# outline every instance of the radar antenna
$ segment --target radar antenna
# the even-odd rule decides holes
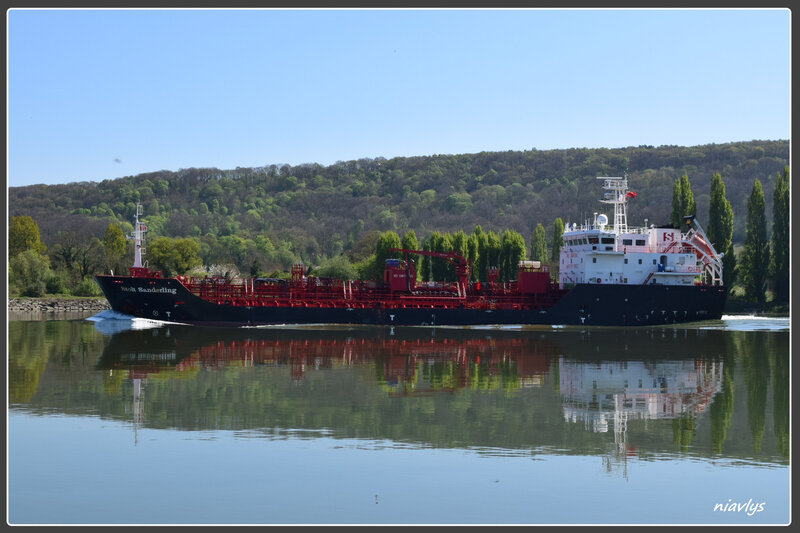
[[[614,208],[613,230],[615,234],[627,232],[627,199],[636,193],[628,193],[628,185],[627,174],[623,177],[598,177],[596,178],[604,180],[603,188],[605,191],[603,199],[600,200],[601,203],[612,204]]]

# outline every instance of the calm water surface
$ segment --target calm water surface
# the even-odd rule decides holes
[[[789,320],[731,316],[719,321],[668,328],[619,329],[571,328],[203,328],[128,319],[108,311],[92,316],[10,316],[8,323],[8,522],[12,524],[412,524],[787,524],[790,520],[789,476]]]

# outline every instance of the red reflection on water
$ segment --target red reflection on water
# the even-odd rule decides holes
[[[559,348],[547,340],[478,338],[460,339],[437,338],[425,339],[364,338],[328,339],[273,339],[240,338],[214,340],[197,347],[191,347],[185,356],[179,354],[182,341],[177,341],[159,353],[140,351],[116,354],[108,363],[109,368],[127,369],[131,378],[144,378],[148,374],[168,369],[179,372],[200,368],[213,369],[235,366],[289,365],[292,380],[302,380],[309,369],[317,370],[341,366],[376,365],[380,371],[383,383],[393,386],[411,381],[420,366],[436,367],[447,365],[448,383],[425,388],[419,386],[415,392],[451,390],[466,387],[472,378],[501,375],[523,386],[534,386],[542,383],[550,368],[553,358],[559,356]]]

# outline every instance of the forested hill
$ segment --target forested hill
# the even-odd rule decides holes
[[[626,172],[636,197],[629,204],[629,224],[669,223],[674,180],[687,173],[696,201],[699,222],[707,227],[710,182],[713,172],[721,173],[735,215],[733,242],[743,242],[747,199],[756,178],[763,182],[769,226],[776,175],[790,163],[788,140],[742,142],[696,146],[644,146],[613,149],[534,150],[353,160],[326,166],[307,164],[234,169],[198,168],[155,172],[97,182],[12,187],[8,189],[9,216],[30,215],[39,226],[42,241],[49,247],[58,241],[60,231],[100,237],[110,222],[117,222],[128,233],[137,201],[142,202],[150,239],[160,236],[196,238],[200,242],[231,235],[247,240],[268,237],[270,246],[311,263],[352,250],[377,231],[394,230],[400,234],[412,228],[421,242],[431,231],[471,231],[477,223],[487,230],[514,229],[528,241],[537,222],[551,230],[556,216],[567,222],[580,222],[604,210],[598,176],[620,176]]]

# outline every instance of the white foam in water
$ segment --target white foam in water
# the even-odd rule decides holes
[[[720,319],[726,321],[733,320],[781,320],[783,317],[774,317],[755,315],[723,315]],[[788,320],[788,317],[783,318]]]
[[[106,320],[133,320],[134,317],[117,312],[118,311],[108,310],[104,310],[94,315],[85,319],[94,322]]]
[[[105,334],[112,334],[128,330],[139,330],[163,327],[165,325],[178,323],[132,317],[134,316],[128,315],[111,310],[105,310],[85,319],[93,322],[97,330]]]
[[[790,327],[790,317],[773,317],[757,315],[724,315],[720,318],[724,323],[724,329],[738,331],[753,331],[760,330],[775,331],[788,330]]]
[[[131,322],[131,329],[137,330],[155,328],[165,326],[163,325],[177,324],[173,322],[168,322],[138,318],[133,318]]]

